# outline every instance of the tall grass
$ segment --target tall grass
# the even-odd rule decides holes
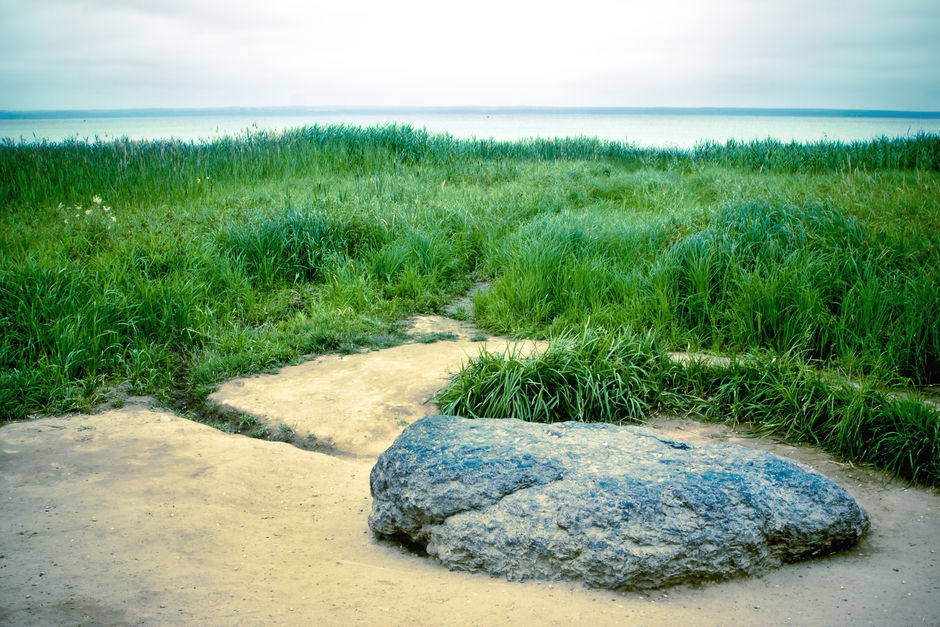
[[[17,262],[4,264],[0,271],[0,334],[3,338],[0,353],[0,405],[3,417],[20,417],[41,408],[53,411],[88,407],[98,399],[98,394],[107,377],[119,373],[135,386],[143,377],[166,386],[174,352],[198,350],[204,343],[212,287],[187,275],[188,267],[165,275],[157,283],[134,271],[126,260],[95,260],[84,265],[63,260],[51,263],[32,256]]]
[[[825,205],[802,207],[753,202],[725,207],[694,228],[655,219],[629,220],[582,214],[566,214],[535,220],[492,247],[490,263],[497,280],[491,292],[479,298],[480,317],[488,324],[503,331],[558,332],[589,318],[606,324],[621,323],[656,328],[676,342],[732,351],[767,349],[780,353],[801,353],[805,358],[896,381],[909,377],[921,383],[940,381],[940,239],[935,232],[907,238],[866,227],[857,220]]]
[[[935,410],[916,399],[894,398],[871,387],[860,389],[848,383],[828,379],[791,357],[749,355],[723,364],[698,359],[685,364],[671,358],[653,333],[609,332],[589,328],[578,334],[555,339],[543,353],[524,357],[511,351],[501,354],[483,352],[460,369],[450,384],[434,397],[442,412],[472,417],[514,418],[542,422],[570,421],[638,422],[658,411],[689,413],[720,421],[754,423],[760,432],[779,435],[794,442],[810,442],[848,460],[874,464],[904,478],[931,486],[940,484],[940,417]]]
[[[324,211],[301,212],[291,207],[282,213],[259,219],[253,219],[234,225],[219,233],[218,245],[253,281],[270,286],[279,282],[306,283],[322,278],[324,270],[336,255],[354,255],[357,249],[372,247],[383,240],[384,234],[378,225],[365,223],[346,216],[341,217]]]
[[[940,137],[930,135],[850,143],[785,144],[772,140],[699,146],[691,150],[655,150],[586,138],[518,141],[460,140],[395,125],[369,128],[314,126],[278,133],[255,133],[208,142],[132,141],[0,144],[0,420],[15,419],[39,412],[85,409],[125,391],[151,393],[180,408],[197,407],[211,387],[226,377],[256,372],[311,354],[402,342],[402,320],[415,313],[437,311],[476,280],[492,281],[492,289],[476,300],[477,322],[500,332],[549,337],[597,327],[649,329],[627,356],[606,336],[574,342],[585,355],[561,355],[537,374],[550,392],[527,391],[517,398],[540,398],[534,406],[572,416],[638,416],[674,397],[719,398],[716,392],[682,392],[673,372],[657,365],[664,348],[702,347],[725,353],[773,351],[884,383],[937,382],[940,203]],[[886,418],[877,429],[853,429],[825,420],[811,421],[822,443],[829,428],[859,436],[872,447],[893,447],[892,422]],[[912,476],[930,463],[906,447]],[[571,375],[571,365],[589,353],[604,356]],[[514,400],[500,411],[520,412],[526,403]],[[735,413],[734,404],[695,411]],[[898,405],[902,422],[916,410]],[[724,373],[715,381],[733,381],[739,375]],[[850,406],[861,416],[868,404]]]
[[[568,335],[554,340],[546,350],[537,356],[529,356],[512,347],[502,354],[483,351],[456,374],[453,381],[436,395],[435,400],[443,412],[475,418],[516,418],[529,421],[546,422],[571,421],[632,422],[641,420],[671,396],[665,386],[675,368],[653,334],[636,335],[629,333],[607,334],[588,327],[579,335]]]
[[[382,222],[344,213],[289,208],[271,215],[256,214],[245,221],[221,221],[214,231],[165,221],[159,227],[174,227],[172,233],[160,234],[123,225],[124,216],[101,238],[87,238],[88,227],[72,225],[87,218],[83,209],[69,224],[50,226],[54,236],[24,253],[13,246],[0,259],[0,418],[21,418],[33,412],[86,409],[101,401],[112,387],[126,384],[132,391],[178,395],[180,386],[194,390],[224,377],[263,369],[305,354],[375,344],[385,345],[394,337],[402,338],[394,323],[409,313],[441,307],[461,290],[467,270],[466,252],[456,249],[444,227],[429,233],[410,225],[388,230]],[[394,270],[378,261],[390,256],[389,250],[402,252]]]
[[[121,197],[131,202],[146,202],[155,195],[177,201],[193,197],[207,179],[227,184],[323,175],[339,171],[361,174],[403,166],[462,164],[467,161],[516,161],[601,160],[632,168],[662,168],[712,166],[786,172],[816,173],[857,169],[873,171],[890,169],[940,171],[940,136],[922,133],[906,138],[883,138],[872,141],[785,143],[771,139],[746,142],[706,143],[689,150],[639,148],[630,144],[589,138],[537,139],[517,141],[461,140],[399,125],[366,127],[314,125],[277,133],[262,131],[205,142],[116,140],[88,142],[73,139],[60,143],[19,144],[7,139],[0,147],[0,202],[37,207],[51,201],[71,204],[98,194]]]

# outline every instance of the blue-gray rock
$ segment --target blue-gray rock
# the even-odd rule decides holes
[[[376,535],[401,538],[420,545],[451,569],[486,572],[511,579],[566,579],[606,588],[652,588],[679,583],[760,574],[770,567],[836,550],[854,543],[870,526],[868,515],[845,490],[821,474],[794,461],[761,451],[733,445],[694,445],[665,439],[649,428],[580,423],[535,424],[518,421],[433,416],[413,423],[381,456],[371,472],[373,507],[368,523]]]

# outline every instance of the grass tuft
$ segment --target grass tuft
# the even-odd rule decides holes
[[[850,461],[873,464],[905,479],[931,486],[940,484],[940,414],[920,400],[893,397],[873,387],[860,388],[843,381],[829,380],[794,357],[751,355],[723,363],[714,360],[694,359],[683,364],[669,357],[653,333],[609,332],[589,328],[577,335],[553,340],[543,353],[524,357],[511,350],[498,355],[484,351],[464,366],[434,398],[442,412],[469,417],[515,418],[530,421],[640,422],[656,411],[680,412],[718,421],[753,423],[759,433],[777,435],[794,442],[809,442]]]

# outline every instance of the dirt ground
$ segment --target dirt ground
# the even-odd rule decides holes
[[[291,445],[230,435],[149,407],[143,399],[100,414],[48,418],[7,425],[0,432],[0,623],[14,625],[189,624],[212,625],[305,624],[348,625],[528,624],[749,625],[940,625],[940,493],[906,486],[876,471],[840,464],[817,450],[746,437],[724,426],[660,416],[655,424],[671,437],[701,442],[728,441],[788,455],[817,469],[846,487],[870,513],[874,527],[856,547],[837,555],[785,566],[759,577],[640,593],[587,589],[576,583],[540,582],[511,583],[481,574],[450,572],[428,558],[371,537],[366,521],[371,505],[368,476],[376,455],[407,423],[433,410],[421,397],[479,345],[464,339],[411,345],[360,355],[324,358],[274,374],[229,383],[218,390],[217,401],[333,442],[337,455],[301,450]]]
[[[523,356],[545,344],[528,341],[516,343],[500,337],[490,337],[483,341],[473,341],[485,335],[467,323],[437,316],[422,316],[413,320],[411,335],[420,338],[442,333],[454,339],[430,343],[410,343],[388,349],[349,355],[327,355],[299,365],[282,368],[277,374],[238,379],[224,383],[209,398],[223,408],[242,412],[263,419],[275,428],[285,424],[302,437],[314,437],[335,455],[376,458],[388,447],[407,424],[436,412],[435,406],[426,402],[464,362],[484,348],[491,352],[514,350]]]

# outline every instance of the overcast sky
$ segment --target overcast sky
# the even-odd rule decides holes
[[[0,0],[0,109],[44,109],[250,106],[619,106],[772,107],[940,110],[940,0],[585,0],[522,2],[511,0],[301,1],[297,0]]]

